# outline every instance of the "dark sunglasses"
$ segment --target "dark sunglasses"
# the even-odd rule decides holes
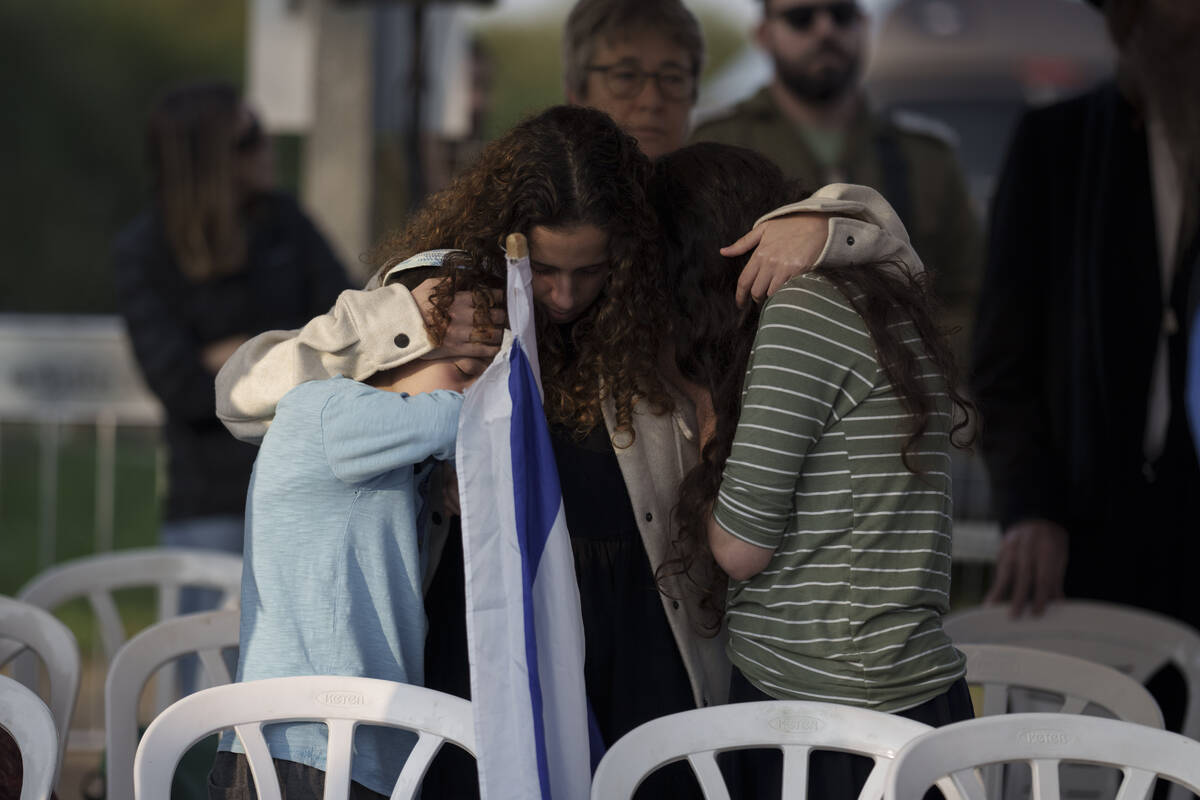
[[[238,153],[244,154],[253,152],[257,150],[265,143],[266,137],[264,132],[257,118],[252,118],[250,124],[244,131],[239,134],[234,143],[234,150]]]
[[[857,3],[850,0],[820,4],[795,6],[778,12],[772,15],[783,19],[786,24],[793,29],[801,32],[809,30],[815,22],[816,17],[819,12],[824,12],[828,14],[835,25],[841,28],[849,27],[860,19],[861,12]]]

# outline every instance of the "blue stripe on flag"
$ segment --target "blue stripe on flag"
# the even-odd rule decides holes
[[[519,342],[514,342],[510,356],[509,390],[512,404],[511,445],[514,500],[517,536],[522,556],[525,641],[539,780],[543,798],[551,798],[547,759],[542,696],[539,674],[532,591],[540,560],[561,503],[561,497],[555,461],[538,389],[530,364]]]

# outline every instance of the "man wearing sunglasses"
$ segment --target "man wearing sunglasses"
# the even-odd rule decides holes
[[[775,66],[773,80],[755,95],[696,128],[691,140],[719,141],[751,148],[775,160],[789,177],[813,188],[835,181],[866,184],[882,192],[901,215],[917,251],[934,277],[938,296],[948,312],[947,322],[966,327],[979,274],[981,243],[962,174],[945,126],[907,114],[881,115],[870,110],[859,84],[870,28],[863,10],[855,0],[763,0],[764,15],[754,37],[771,58]]]

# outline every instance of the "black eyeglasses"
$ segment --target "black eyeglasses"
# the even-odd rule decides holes
[[[835,25],[841,28],[848,28],[859,20],[861,16],[861,11],[857,3],[849,0],[820,4],[795,6],[775,13],[771,16],[782,18],[787,25],[796,31],[803,32],[812,28],[818,12],[823,12],[828,14]]]
[[[249,126],[236,137],[234,144],[234,149],[236,153],[243,154],[252,153],[260,148],[266,142],[266,136],[257,118],[252,116]]]
[[[594,65],[586,67],[587,71],[601,73],[606,88],[611,95],[618,99],[628,99],[638,96],[643,89],[648,78],[653,78],[659,91],[665,98],[675,101],[689,101],[693,99],[696,85],[695,76],[689,71],[682,68],[669,66],[656,71],[645,71],[635,64],[619,63],[611,65]]]

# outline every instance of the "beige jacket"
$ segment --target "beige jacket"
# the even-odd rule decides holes
[[[340,374],[357,380],[407,362],[433,349],[417,306],[406,289],[389,281],[392,271],[379,289],[344,291],[329,314],[318,317],[299,330],[266,332],[245,343],[222,368],[216,379],[217,414],[231,432],[243,441],[260,442],[283,395],[301,382]],[[643,403],[635,407],[633,445],[614,448],[651,566],[655,570],[667,560],[674,527],[672,516],[681,480],[698,460],[695,413],[690,401],[669,385],[677,410],[656,416]],[[838,214],[829,220],[827,243],[814,265],[894,261],[913,271],[922,269],[902,224],[880,194],[866,187],[835,183],[820,190],[807,200],[775,210],[758,221],[792,213],[817,212]],[[678,575],[667,579],[662,604],[690,680],[697,707],[725,703],[728,695],[730,665],[725,654],[725,634],[707,638],[700,631],[701,612],[696,592]],[[425,520],[430,540],[430,576],[437,564],[448,533],[450,518],[434,503]],[[613,404],[608,400],[602,409],[610,434],[615,424]],[[441,491],[435,484],[429,495],[440,499]]]

